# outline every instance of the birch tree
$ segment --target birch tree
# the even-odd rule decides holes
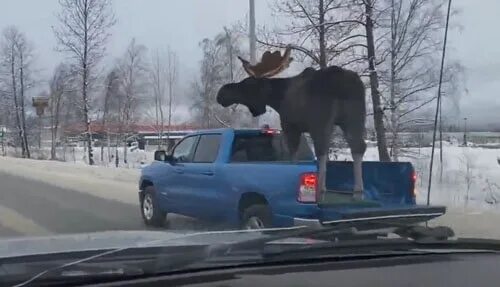
[[[152,90],[154,98],[155,114],[155,121],[159,139],[158,144],[158,148],[159,150],[164,143],[163,139],[165,122],[165,108],[167,109],[166,114],[168,138],[172,121],[173,115],[175,111],[175,94],[178,82],[178,58],[176,52],[169,47],[164,52],[158,49],[153,53],[151,62],[150,75]],[[171,147],[167,147],[168,150]]]
[[[108,162],[112,161],[111,160],[110,143],[110,133],[108,125],[109,123],[113,123],[113,119],[110,113],[113,109],[112,106],[113,100],[119,97],[120,79],[120,72],[117,68],[113,68],[106,77],[105,84],[103,111],[101,122],[103,128],[106,132],[108,151]],[[104,159],[104,147],[101,143],[101,163]]]
[[[217,127],[240,126],[244,127],[253,125],[252,124],[247,112],[242,107],[222,108],[216,101],[216,94],[221,85],[230,82],[238,81],[242,79],[246,76],[237,57],[242,54],[240,38],[234,28],[225,28],[223,32],[217,34],[214,38],[210,39],[206,38],[200,44],[203,55],[200,65],[200,78],[192,82],[191,91],[194,102],[193,108],[197,111],[197,117],[202,126],[206,128]]]
[[[168,96],[168,132],[167,139],[169,139],[171,130],[173,111],[174,111],[173,106],[178,76],[178,61],[177,54],[169,48],[167,53],[167,74]],[[167,147],[170,151],[171,146]],[[171,144],[170,140],[168,144]]]
[[[144,96],[146,89],[146,77],[148,70],[145,60],[146,52],[146,48],[142,45],[136,43],[135,39],[132,39],[120,63],[120,77],[122,100],[121,105],[121,118],[120,122],[122,138],[124,145],[124,162],[127,163],[127,145],[128,139],[132,134],[131,126],[134,122],[138,106]]]
[[[380,50],[385,50],[389,56],[388,61],[379,66],[382,84],[387,90],[386,102],[390,113],[388,124],[391,135],[391,142],[390,147],[392,159],[397,161],[400,154],[400,133],[412,127],[429,124],[431,122],[420,112],[436,99],[436,91],[439,81],[439,66],[434,64],[441,60],[442,34],[445,24],[445,17],[443,7],[445,1],[439,0],[387,0],[380,5],[386,5],[389,15],[379,22],[380,30],[389,32]],[[445,91],[456,93],[454,89],[461,74],[461,65],[457,62],[452,60],[446,65],[443,80]]]
[[[105,51],[105,46],[110,36],[109,30],[115,23],[115,18],[112,9],[112,2],[109,0],[58,0],[62,10],[58,15],[59,26],[54,28],[54,33],[57,39],[60,51],[64,52],[72,59],[75,66],[80,77],[80,89],[82,100],[83,121],[85,128],[85,133],[89,163],[90,165],[94,164],[92,144],[90,112],[91,112],[90,101],[90,91],[97,72],[97,65],[104,55]]]
[[[48,109],[50,118],[51,126],[51,153],[50,160],[56,160],[56,147],[61,119],[61,112],[67,103],[65,96],[73,90],[72,81],[73,80],[71,72],[70,67],[62,63],[57,66],[51,79],[49,85],[50,90],[49,95],[49,105]]]
[[[307,64],[324,68],[332,64],[340,66],[347,66],[362,60],[356,51],[359,47],[366,47],[363,42],[366,38],[365,33],[358,28],[363,25],[362,16],[356,8],[357,4],[351,0],[316,0],[312,1],[300,0],[277,0],[272,7],[274,14],[278,17],[283,17],[286,24],[280,27],[276,27],[270,31],[263,30],[259,42],[267,47],[284,47],[288,44],[302,56],[301,60]]]
[[[158,150],[160,150],[163,143],[163,139],[162,139],[164,131],[164,108],[163,106],[165,98],[167,77],[168,72],[165,63],[165,58],[163,53],[158,49],[157,49],[152,56],[150,72],[151,78],[151,84],[154,98],[155,116],[155,128],[157,129],[158,137]]]
[[[377,60],[374,29],[375,29],[375,24],[374,20],[375,16],[374,11],[374,0],[362,0],[361,3],[364,8],[364,21],[363,25],[366,32],[366,52],[367,56],[366,58],[370,83],[370,91],[372,102],[374,124],[377,140],[377,145],[380,161],[390,161],[390,157],[388,151],[386,137],[386,132],[384,124],[384,111],[381,100],[381,96],[379,86],[379,76],[376,69],[377,64]]]
[[[16,27],[12,26],[6,28],[3,32],[1,42],[1,59],[0,65],[1,71],[0,76],[3,88],[3,93],[5,97],[10,99],[15,116],[16,128],[18,132],[18,137],[22,150],[22,156],[29,158],[31,157],[30,149],[28,141],[28,133],[26,121],[26,94],[29,89],[33,87],[34,83],[32,79],[32,75],[33,49],[23,33],[21,33]]]

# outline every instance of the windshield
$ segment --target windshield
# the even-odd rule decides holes
[[[500,1],[485,1],[447,0],[273,0],[243,1],[217,0],[151,1],[129,0],[24,0],[0,2],[0,257],[23,254],[6,250],[9,240],[34,240],[46,236],[63,236],[64,241],[44,241],[29,248],[30,253],[77,249],[122,248],[143,243],[154,232],[154,240],[179,234],[259,229],[322,228],[350,220],[404,218],[399,224],[442,225],[451,227],[457,236],[500,239],[500,102],[497,97],[500,81],[500,53],[494,21],[500,8]],[[93,244],[75,243],[95,237]]]

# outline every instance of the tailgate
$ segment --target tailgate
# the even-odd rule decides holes
[[[402,204],[415,204],[415,199],[412,194],[413,192],[415,176],[412,164],[408,162],[389,162],[367,161],[363,163],[364,194],[366,199],[383,205]],[[351,195],[353,190],[354,182],[352,162],[348,161],[329,161],[327,165],[326,185],[328,190],[339,191],[347,195]]]
[[[320,205],[320,222],[324,225],[334,225],[351,224],[357,222],[363,223],[360,227],[356,224],[357,229],[373,229],[374,224],[388,225],[395,226],[419,223],[441,216],[446,213],[446,207],[442,206],[403,205],[385,206],[369,206],[363,203],[354,204],[340,206],[324,205]]]

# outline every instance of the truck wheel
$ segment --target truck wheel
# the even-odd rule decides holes
[[[242,217],[242,229],[255,229],[272,228],[272,215],[269,206],[261,204],[252,205],[244,210]]]
[[[141,199],[141,214],[144,222],[147,226],[162,227],[165,225],[166,217],[166,212],[160,210],[156,199],[154,195],[155,191],[153,186],[149,186],[144,189],[144,194]]]

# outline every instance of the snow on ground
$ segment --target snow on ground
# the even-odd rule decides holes
[[[432,192],[430,199],[431,204],[447,205],[449,214],[437,220],[434,224],[449,224],[462,236],[471,236],[478,235],[495,238],[500,238],[500,227],[495,223],[500,221],[500,165],[498,161],[500,154],[500,149],[496,149],[472,147],[462,147],[446,144],[443,155],[443,175],[440,181],[439,149],[435,149],[435,162],[433,174]],[[107,166],[86,166],[82,150],[75,150],[75,154],[79,153],[80,160],[72,160],[66,162],[39,160],[31,160],[9,157],[0,157],[0,171],[32,179],[50,183],[61,187],[131,204],[138,204],[137,188],[140,167],[152,161],[152,152],[129,152],[129,164],[118,168],[114,167],[112,163]],[[431,147],[407,149],[401,161],[411,161],[419,175],[417,201],[424,204],[426,200]],[[370,147],[367,152],[364,160],[378,160],[377,149]],[[341,150],[338,160],[350,160],[349,150]]]
[[[3,172],[23,177],[48,183],[60,187],[74,190],[105,198],[119,201],[131,204],[137,204],[138,200],[137,198],[138,182],[140,171],[139,169],[118,168],[110,168],[99,166],[90,166],[80,163],[39,160],[25,159],[9,157],[0,157],[0,172]]]
[[[443,150],[443,172],[441,181],[440,171],[439,149],[435,149],[434,162],[430,201],[433,204],[443,204],[452,207],[470,210],[487,210],[500,212],[500,165],[499,161],[500,155],[500,149],[495,149],[472,147],[463,147],[446,144]],[[421,203],[426,203],[431,151],[430,147],[423,148],[410,148],[405,151],[405,156],[401,157],[400,161],[408,161],[413,164],[418,175],[417,189],[418,193],[417,200]],[[378,153],[376,147],[369,147],[363,160],[378,160]],[[348,150],[342,150],[338,156],[338,160],[352,160]]]

